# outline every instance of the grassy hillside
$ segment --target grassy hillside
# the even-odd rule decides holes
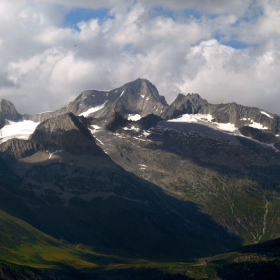
[[[165,263],[161,262],[153,262],[136,259],[126,259],[113,256],[99,254],[84,245],[72,245],[62,240],[58,240],[43,233],[25,222],[10,215],[0,210],[0,279],[35,279],[33,280],[65,279],[101,279],[143,279],[222,279],[228,280],[235,279],[274,279],[280,272],[280,241],[276,240],[255,245],[245,246],[236,251],[208,258],[194,260],[190,262]]]
[[[8,214],[0,210],[0,260],[20,265],[24,265],[37,268],[56,268],[62,266],[71,267],[76,269],[91,268],[110,263],[121,262],[126,262],[126,260],[111,256],[107,256],[93,252],[90,248],[82,245],[73,245],[62,240],[58,240],[50,236],[43,233],[27,223]]]

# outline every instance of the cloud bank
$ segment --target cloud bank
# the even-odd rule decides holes
[[[34,0],[11,1],[0,0],[0,98],[11,99],[20,113],[33,113],[58,109],[73,99],[82,91],[93,88],[106,90],[120,86],[139,77],[149,79],[166,98],[169,103],[173,101],[179,92],[185,93],[196,92],[211,103],[230,102],[234,101],[246,105],[255,106],[280,115],[280,102],[278,97],[280,89],[279,71],[280,67],[280,32],[278,27],[280,23],[280,3],[271,0],[245,1],[206,1],[201,0],[179,1],[156,0],[122,1],[95,1],[53,0],[38,1]],[[105,8],[107,12],[105,16],[95,17],[85,20],[81,17],[78,21],[66,25],[65,18],[81,8],[86,9],[96,9]]]

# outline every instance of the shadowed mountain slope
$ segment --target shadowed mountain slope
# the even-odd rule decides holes
[[[28,140],[8,141],[0,145],[3,157],[7,161],[2,165],[10,171],[2,175],[7,185],[0,188],[0,204],[2,209],[28,222],[42,231],[57,238],[62,238],[72,243],[81,243],[93,246],[100,251],[125,256],[153,259],[177,259],[212,254],[233,248],[239,244],[239,239],[225,230],[214,222],[208,215],[202,214],[196,204],[178,200],[167,195],[158,187],[126,171],[115,163],[96,145],[95,140],[83,123],[83,119],[70,114],[66,114],[42,122]],[[28,153],[21,154],[19,150],[24,144]]]

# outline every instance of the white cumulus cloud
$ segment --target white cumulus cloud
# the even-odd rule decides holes
[[[92,1],[52,0],[44,1],[32,0],[14,1],[0,0],[0,97],[11,100],[20,113],[30,113],[58,109],[73,99],[82,91],[92,88],[108,90],[140,77],[148,79],[157,86],[161,94],[166,96],[169,103],[173,101],[178,93],[196,92],[213,103],[235,101],[242,104],[255,106],[280,114],[278,99],[280,84],[277,73],[279,73],[280,45],[279,24],[280,6],[277,1],[240,1],[204,1],[200,0],[180,1],[139,0],[135,1]],[[82,19],[75,25],[64,25],[66,15],[78,8],[108,8],[108,15],[102,18]]]

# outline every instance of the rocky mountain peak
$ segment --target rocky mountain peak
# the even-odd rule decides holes
[[[5,123],[5,119],[12,120],[12,121],[16,121],[20,119],[21,117],[21,115],[16,111],[15,107],[12,102],[8,101],[9,100],[2,99],[0,103],[0,128],[2,128],[3,127]]]
[[[127,91],[130,95],[135,96],[136,96],[140,99],[144,97],[149,98],[147,97],[151,97],[155,100],[154,101],[162,103],[162,105],[166,106],[168,105],[164,97],[159,95],[158,91],[154,85],[149,81],[145,79],[138,78],[137,80],[128,83],[124,85],[121,89]]]
[[[175,118],[183,114],[190,114],[205,113],[207,112],[209,103],[204,99],[201,98],[199,94],[195,93],[189,93],[186,95],[179,93],[179,94],[172,104],[161,114],[161,117],[165,119]]]
[[[111,106],[107,106],[110,110],[115,112],[124,117],[130,114],[133,115],[138,114],[143,117],[153,113],[159,116],[163,110],[167,107],[167,103],[164,97],[159,95],[158,91],[152,83],[145,79],[138,79],[126,84],[118,89],[112,91],[119,94],[118,96]],[[111,94],[112,90],[108,93]]]
[[[83,92],[74,100],[64,107],[58,110],[34,115],[33,116],[25,115],[24,119],[41,122],[47,119],[61,115],[70,112],[78,116],[82,116],[86,117],[90,116],[95,118],[106,117],[115,113],[123,117],[127,117],[130,115],[139,115],[142,117],[154,113],[152,114],[160,115],[165,110],[168,105],[164,97],[159,94],[156,88],[152,83],[145,79],[138,79],[122,86],[109,91],[89,90]]]
[[[97,146],[89,131],[83,121],[83,119],[76,116],[72,113],[67,113],[56,117],[52,118],[42,122],[43,123],[39,124],[34,133],[31,135],[30,140],[36,143],[40,143],[43,147],[49,151],[59,149],[64,149],[71,153],[100,153],[101,149]]]
[[[279,132],[279,117],[274,114],[268,113],[258,108],[245,106],[238,104],[235,102],[223,104],[212,104],[205,100],[200,95],[195,93],[196,94],[186,94],[188,95],[179,94],[173,103],[165,110],[161,116],[165,119],[177,118],[179,116],[183,114],[208,114],[212,116],[214,122],[223,123],[229,123],[235,125],[236,128],[240,128],[244,126],[248,126],[257,127],[268,132],[275,133]]]

